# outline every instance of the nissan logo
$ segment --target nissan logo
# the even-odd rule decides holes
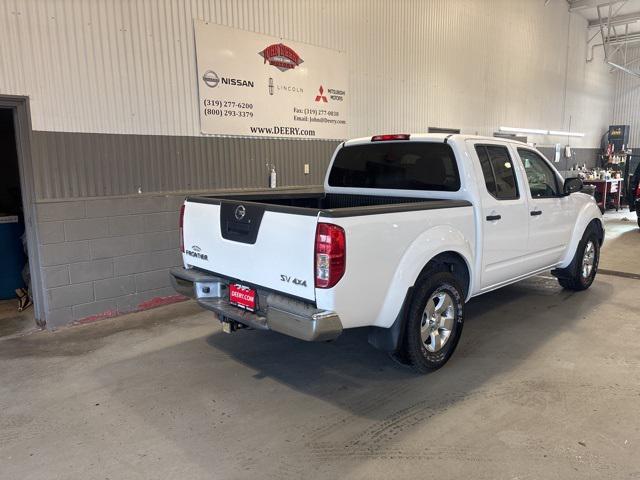
[[[220,81],[220,80],[218,76],[215,72],[211,70],[207,70],[204,74],[202,78],[205,84],[210,87],[213,88],[217,87]]]
[[[245,217],[246,213],[246,208],[242,205],[240,205],[236,207],[235,212],[235,217],[237,220],[241,220]]]

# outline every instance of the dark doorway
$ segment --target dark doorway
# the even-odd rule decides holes
[[[19,159],[16,139],[15,114],[14,109],[0,108],[0,243],[2,247],[0,251],[0,336],[15,334],[35,327],[34,316],[30,288],[30,275],[26,245],[25,224],[25,212],[22,198]]]

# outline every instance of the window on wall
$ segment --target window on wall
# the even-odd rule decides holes
[[[531,150],[519,148],[518,153],[521,159],[525,169],[532,198],[554,197],[560,195],[560,189],[558,179],[553,170],[546,161],[539,155]]]
[[[513,162],[507,148],[503,146],[491,145],[476,145],[475,149],[478,155],[484,176],[487,191],[498,200],[510,200],[519,198],[518,186]]]

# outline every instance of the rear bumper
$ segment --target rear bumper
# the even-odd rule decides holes
[[[272,330],[293,337],[308,341],[323,341],[335,339],[343,332],[342,324],[338,315],[334,312],[321,310],[310,304],[275,293],[257,289],[259,309],[257,312],[249,312],[228,303],[228,290],[229,280],[195,270],[179,268],[171,269],[170,274],[172,285],[177,292],[185,296],[196,299],[200,306],[219,315],[238,322],[250,327],[263,330]]]

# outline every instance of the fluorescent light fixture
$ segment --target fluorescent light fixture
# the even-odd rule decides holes
[[[564,136],[573,137],[584,137],[586,133],[577,132],[555,131],[551,130],[533,129],[510,127],[506,127],[502,126],[498,128],[501,132],[530,134],[541,135]]]
[[[549,131],[549,135],[559,136],[578,137],[584,137],[585,133],[576,132],[556,131]]]
[[[499,129],[501,132],[516,133],[524,133],[542,135],[546,135],[549,133],[548,130],[534,129],[521,128],[500,126]]]

